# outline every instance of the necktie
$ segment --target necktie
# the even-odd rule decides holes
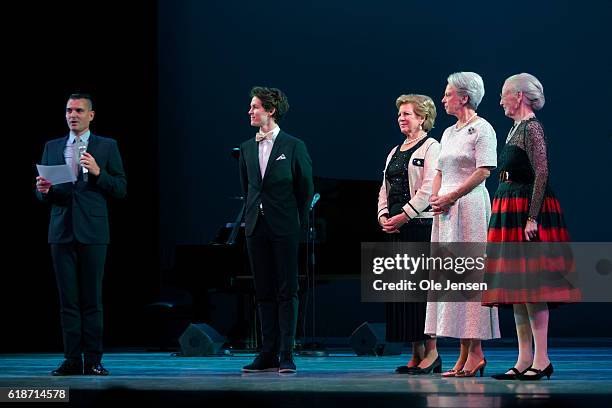
[[[274,131],[271,131],[266,133],[258,132],[257,132],[256,136],[256,140],[257,142],[261,142],[263,140],[272,140],[272,138]]]
[[[72,149],[72,168],[76,178],[78,178],[79,172],[79,139],[77,136],[73,142]]]

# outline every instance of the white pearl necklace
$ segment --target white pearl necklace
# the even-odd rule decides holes
[[[403,145],[406,145],[415,142],[419,141],[427,136],[427,133],[425,133],[421,136],[413,139],[407,138],[406,139],[403,143]]]
[[[476,113],[470,117],[463,125],[459,126],[455,125],[455,130],[458,131],[462,129],[468,125],[477,115],[477,113]]]

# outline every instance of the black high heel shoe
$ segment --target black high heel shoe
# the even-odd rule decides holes
[[[509,374],[503,373],[492,375],[491,377],[497,380],[514,380],[519,379],[519,377],[525,373],[531,366],[528,367],[528,368],[521,372],[515,366],[508,370],[513,371],[513,373]]]
[[[419,368],[418,366],[411,366],[409,367],[405,365],[403,366],[399,366],[395,369],[395,373],[400,374],[408,374],[412,371]]]
[[[541,380],[540,379],[545,376],[549,379],[553,373],[553,367],[551,362],[547,367],[542,370],[531,368],[529,368],[517,378],[522,381]],[[528,371],[534,372],[537,374],[533,375],[526,375],[524,374]]]
[[[442,361],[440,356],[438,354],[438,356],[434,362],[429,366],[424,368],[416,367],[412,370],[408,372],[408,374],[415,375],[425,375],[433,373],[441,373],[442,369]]]

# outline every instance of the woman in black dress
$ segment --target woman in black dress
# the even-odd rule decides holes
[[[396,101],[398,112],[398,124],[405,139],[402,144],[393,148],[387,157],[383,180],[378,199],[378,222],[390,242],[426,242],[430,240],[433,213],[428,205],[440,147],[439,143],[427,134],[433,127],[436,115],[436,109],[431,97],[413,94],[400,96]],[[434,360],[438,357],[434,340],[424,334],[425,309],[426,303],[395,302],[386,304],[386,315],[387,319],[386,340],[390,342],[412,342],[412,358],[407,364],[396,369],[397,373],[409,373],[418,368],[421,362],[435,353]]]
[[[483,305],[513,305],[519,349],[518,359],[514,366],[505,373],[497,374],[492,377],[501,380],[538,380],[544,376],[550,377],[554,371],[547,351],[549,303],[576,302],[580,297],[580,291],[570,283],[569,276],[573,272],[574,266],[570,254],[534,253],[532,249],[539,247],[516,243],[531,241],[563,243],[569,241],[569,236],[559,203],[548,184],[548,166],[546,142],[542,125],[533,112],[541,109],[545,101],[542,84],[532,75],[524,73],[510,76],[503,85],[500,104],[506,115],[514,120],[498,163],[500,171],[500,183],[493,200],[488,236],[491,252],[487,262],[486,279],[490,289],[483,293]],[[535,353],[532,347],[532,340],[535,345]]]

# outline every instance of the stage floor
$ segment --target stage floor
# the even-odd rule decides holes
[[[70,387],[71,405],[105,405],[127,399],[133,399],[155,405],[200,405],[204,402],[238,402],[253,406],[337,406],[344,403],[363,406],[373,404],[408,404],[412,406],[452,407],[525,406],[612,406],[612,347],[598,347],[586,348],[568,347],[550,349],[550,355],[555,371],[551,379],[531,382],[493,380],[489,375],[507,370],[515,361],[516,351],[511,348],[495,348],[485,349],[488,362],[484,378],[442,378],[438,375],[424,376],[399,375],[392,372],[395,367],[406,362],[407,356],[367,357],[346,353],[339,353],[326,357],[295,357],[299,372],[288,376],[274,373],[242,374],[239,369],[253,359],[253,353],[222,357],[174,357],[167,353],[107,353],[104,357],[104,365],[112,374],[107,377],[75,376],[71,377],[52,377],[48,374],[61,362],[62,356],[58,354],[0,354],[0,387]],[[444,369],[451,368],[457,356],[455,348],[444,348],[440,349]]]

